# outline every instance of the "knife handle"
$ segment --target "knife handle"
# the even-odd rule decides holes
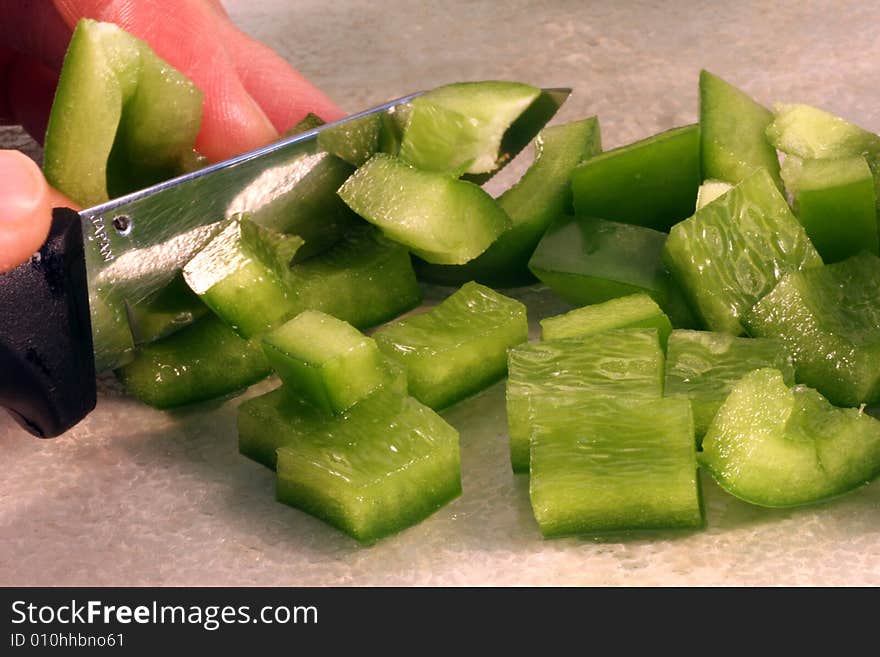
[[[53,220],[47,241],[37,254],[20,266],[0,276],[0,406],[5,406],[22,427],[38,437],[47,438],[59,435],[84,418],[96,405],[96,383],[81,221],[77,213],[66,208],[56,208],[53,213]]]

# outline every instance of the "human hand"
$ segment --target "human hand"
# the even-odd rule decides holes
[[[72,29],[80,18],[86,17],[114,23],[148,43],[157,54],[190,78],[204,94],[202,125],[194,147],[211,161],[218,161],[269,143],[311,111],[329,122],[345,115],[333,102],[269,48],[245,35],[233,25],[218,0],[58,0],[22,3],[18,0],[0,0],[0,83],[6,94],[0,94],[0,122],[22,125],[37,141],[42,141],[57,80]],[[13,268],[31,256],[46,238],[54,205],[73,205],[45,182],[36,164],[18,151],[0,151],[0,272]]]

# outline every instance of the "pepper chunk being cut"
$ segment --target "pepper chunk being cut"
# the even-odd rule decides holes
[[[284,267],[285,257],[296,244],[295,238],[289,235],[280,248],[260,248],[243,240],[240,220],[234,220],[185,266],[184,275],[189,285],[213,311],[244,337],[260,335],[307,309],[320,310],[346,321],[358,328],[368,328],[393,318],[419,304],[421,295],[408,252],[404,248],[381,237],[369,226],[358,227],[331,248],[303,262]],[[251,253],[264,254],[268,251],[273,267],[268,266]]]
[[[507,370],[507,349],[523,342],[528,338],[528,325],[525,305],[471,281],[430,311],[403,319],[379,329],[373,336],[381,349],[388,357],[399,362],[406,370],[410,394],[432,408],[441,409],[482,389],[502,378]]]
[[[463,264],[482,254],[497,237],[511,227],[511,221],[493,198],[477,185],[440,173],[419,170],[396,158],[383,154],[377,154],[355,172],[338,190],[340,197],[358,214],[381,229],[387,237],[406,246],[415,254],[429,262],[440,264]]]
[[[189,261],[184,268],[184,278],[192,290],[222,319],[244,338],[254,337],[279,324],[296,313],[296,297],[275,271],[253,255],[243,244],[241,217],[232,219],[221,232]]]
[[[780,372],[772,369],[761,369],[746,375],[735,387],[716,415],[703,441],[703,449],[699,459],[723,488],[743,500],[763,506],[784,507],[813,503],[848,492],[868,482],[880,474],[880,421],[856,409],[835,408],[815,390],[801,385],[789,389]]]

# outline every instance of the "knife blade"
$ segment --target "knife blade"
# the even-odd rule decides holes
[[[85,285],[71,279],[61,286],[58,272],[40,279],[40,298],[75,296],[79,287],[86,288],[91,340],[83,340],[83,331],[68,326],[66,348],[58,350],[57,327],[0,320],[0,404],[12,409],[17,420],[32,433],[46,437],[63,432],[94,407],[94,394],[89,395],[89,378],[94,388],[94,373],[124,365],[134,354],[135,343],[129,321],[129,310],[169,284],[189,260],[217,234],[231,216],[245,212],[254,214],[295,194],[297,187],[332,154],[322,148],[322,132],[352,130],[379,115],[395,121],[411,101],[425,92],[417,92],[241,155],[79,212],[78,217],[82,232],[81,253],[70,237],[73,211],[58,212],[53,233],[59,236],[24,266],[31,276],[43,262],[85,262]],[[496,172],[526,146],[566,100],[571,89],[546,89],[508,129],[502,140]],[[26,299],[37,298],[23,289],[22,279],[8,274],[0,276],[0,306],[8,309],[7,316]],[[82,358],[51,364],[32,354],[51,353],[55,359],[63,358],[63,353],[81,350],[85,341],[94,354],[94,368],[82,369]],[[67,299],[58,306],[56,324],[82,320],[84,302]],[[470,177],[477,185],[486,181],[494,172]],[[82,268],[65,263],[66,270],[76,277]],[[33,345],[56,340],[42,351]],[[59,406],[70,405],[66,412]]]

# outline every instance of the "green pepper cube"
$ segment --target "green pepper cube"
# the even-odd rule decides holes
[[[255,246],[247,246],[242,238],[240,221],[234,220],[184,267],[184,275],[188,284],[213,311],[243,336],[249,338],[276,327],[305,310],[319,310],[348,322],[361,330],[389,320],[418,305],[421,295],[408,252],[403,247],[382,238],[369,226],[359,227],[323,253],[285,269],[283,265],[284,247],[268,254],[275,267],[269,267],[252,254]],[[291,247],[299,241],[291,236]]]
[[[431,408],[441,409],[486,387],[505,376],[507,366],[507,349],[528,339],[528,325],[525,305],[471,281],[431,310],[398,321],[381,328],[373,335],[381,350],[390,358],[398,361],[406,370],[410,394]]]
[[[617,297],[640,293],[648,294],[663,308],[675,326],[694,327],[695,321],[677,286],[671,279],[662,261],[661,255],[667,234],[649,228],[588,217],[561,217],[548,229],[529,261],[529,268],[538,279],[571,304],[581,306],[600,303]]]
[[[238,408],[238,437],[239,453],[274,470],[276,466],[278,448],[289,444],[321,428],[336,417],[317,407],[303,398],[297,390],[285,384],[270,392],[243,402]],[[373,397],[381,398],[386,405],[398,405],[407,394],[406,376],[401,366],[390,359],[384,359],[385,372],[382,385],[356,404],[372,402]],[[343,413],[352,414],[353,405]]]
[[[274,470],[276,466],[278,448],[291,443],[316,430],[328,422],[327,414],[282,385],[271,392],[255,397],[244,402],[239,406],[237,423],[239,453]]]
[[[368,114],[364,116],[349,119],[343,122],[324,128],[318,132],[318,143],[319,147],[354,166],[360,166],[376,153],[379,148],[380,133],[382,128],[382,123],[379,114]]]
[[[541,320],[542,340],[551,340],[584,337],[619,328],[658,328],[661,345],[666,348],[667,339],[672,329],[670,321],[657,304],[647,294],[635,294],[610,300],[602,303],[575,309],[567,313]]]
[[[695,210],[699,210],[703,207],[732,189],[733,185],[719,180],[705,180],[698,190],[696,202]]]
[[[702,173],[705,178],[713,178],[733,184],[739,183],[758,168],[765,168],[778,188],[782,189],[779,159],[775,148],[768,140],[765,133],[773,118],[772,111],[755,101],[742,91],[719,77],[702,70],[699,81]]]
[[[534,515],[544,537],[647,529],[690,529],[704,526],[690,405],[685,399],[648,400],[635,403],[617,399],[605,399],[592,403],[563,408],[559,413],[544,412],[534,424],[530,444],[531,461],[529,491]]]
[[[512,123],[539,97],[541,90],[533,86],[516,82],[496,81],[482,81],[450,84],[427,92],[412,101],[399,153],[401,159],[423,170],[459,175],[463,173],[482,174],[497,169],[503,136]]]
[[[363,543],[370,543],[421,521],[461,493],[459,439],[458,432],[433,411],[409,396],[391,404],[380,393],[356,405],[346,415],[332,419],[318,429],[277,449],[277,468],[276,493],[279,500],[322,519]]]
[[[878,227],[874,180],[868,164],[861,155],[853,158],[839,159],[811,159],[803,161],[795,199],[799,219],[817,250],[826,263],[837,262],[865,250],[878,254]]]
[[[772,369],[761,369],[747,375],[737,383],[719,410],[704,439],[699,461],[726,491],[750,503],[771,507],[788,507],[814,503],[843,494],[869,482],[880,474],[880,421],[856,409],[836,409],[817,391],[802,385],[789,388],[780,372]]]
[[[548,226],[559,216],[571,212],[571,172],[577,165],[601,151],[601,142],[598,120],[594,117],[544,129],[535,140],[535,160],[519,182],[504,192],[497,200],[500,207],[507,213],[513,224],[511,229],[503,233],[483,254],[463,265],[433,265],[423,262],[417,271],[424,280],[446,285],[459,285],[472,280],[497,287],[513,287],[533,283],[535,278],[528,269],[528,261]]]
[[[822,264],[822,260],[767,172],[760,168],[734,188],[696,212],[694,216],[678,224],[672,229],[664,248],[664,260],[686,294],[691,305],[710,330],[739,335],[745,331],[740,318],[787,272]]]
[[[369,222],[380,228],[387,237],[407,246],[411,251],[429,262],[441,264],[464,264],[484,252],[497,237],[511,226],[511,221],[490,195],[473,183],[457,180],[445,174],[422,171],[386,154],[377,154],[355,172],[338,190],[339,195],[352,209]]]
[[[577,167],[572,174],[573,203],[576,214],[596,217],[648,227],[665,232],[674,224],[692,214],[698,187],[702,179],[700,168],[700,129],[697,124],[670,130],[640,141],[599,154]]]
[[[783,177],[789,192],[796,195],[800,184],[801,160],[814,159],[842,159],[860,156],[865,158],[873,174],[876,194],[880,188],[880,136],[823,110],[802,104],[778,104],[774,109],[774,120],[767,128],[766,133],[769,140],[774,146],[787,155],[782,167]]]
[[[224,229],[186,264],[183,271],[186,282],[208,307],[243,337],[250,338],[278,325],[296,313],[296,296],[276,273],[257,258],[252,257],[242,243],[241,218],[234,218]]]
[[[294,255],[294,262],[301,262],[321,253],[331,247],[351,230],[364,222],[337,196],[337,190],[354,171],[354,167],[329,153],[312,150],[303,154],[285,166],[283,176],[273,169],[267,172],[252,189],[237,198],[226,213],[245,212],[253,224],[286,235],[295,235],[305,241]]]
[[[767,137],[772,144],[781,151],[805,159],[835,159],[861,155],[872,161],[880,154],[880,136],[863,129],[852,123],[823,110],[802,104],[778,104],[774,109],[774,119],[766,130]]]
[[[798,381],[815,388],[833,403],[842,406],[853,406],[880,401],[880,257],[865,252],[839,263],[788,274],[782,278],[775,288],[755,305],[744,320],[752,336],[782,338],[793,355]]]
[[[525,344],[508,350],[508,378],[506,392],[507,415],[513,472],[527,472],[529,468],[529,439],[536,417],[540,417],[543,399],[575,406],[603,397],[617,397],[629,399],[657,399],[663,395],[663,356],[657,329],[618,329],[586,337]]]
[[[202,93],[182,74],[156,55],[147,44],[112,24],[82,18],[75,27],[62,68],[46,132],[43,170],[49,183],[80,205],[88,207],[182,173],[193,147],[201,122]]]
[[[699,442],[707,430],[715,414],[731,390],[734,384],[746,374],[757,369],[771,367],[781,371],[787,385],[794,385],[794,363],[782,340],[736,337],[727,334],[698,331],[676,330],[670,335],[666,356],[665,396],[684,396],[691,400],[694,416],[695,434]]]
[[[296,255],[304,244],[304,240],[297,235],[282,233],[272,228],[263,226],[246,217],[242,217],[240,224],[241,240],[244,251],[270,269],[280,278],[286,276],[293,264]]]
[[[386,239],[373,227],[364,225],[350,232],[332,247],[319,255],[293,266],[285,278],[286,285],[297,296],[296,313],[306,309],[319,310],[345,321],[360,329],[366,329],[387,322],[421,304],[421,291],[413,269],[410,255],[405,247]]]
[[[116,374],[128,391],[144,403],[157,408],[169,408],[206,400],[240,391],[271,374],[271,368],[258,342],[244,340],[214,315],[209,315],[175,333],[139,348],[133,361],[116,370]]]
[[[287,387],[297,392],[305,399],[324,411],[338,413],[347,409],[368,395],[383,384],[385,376],[383,360],[375,342],[347,323],[321,312],[307,310],[263,336],[263,348],[270,363]]]
[[[178,275],[165,287],[159,290],[140,302],[128,305],[127,311],[132,336],[137,344],[148,343],[167,336],[191,324],[205,315],[210,311],[199,299],[186,284],[182,276]]]

